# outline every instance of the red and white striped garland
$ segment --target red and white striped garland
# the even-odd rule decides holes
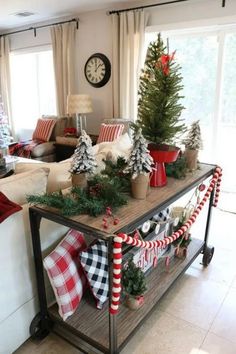
[[[198,204],[191,216],[180,229],[176,231],[170,236],[166,237],[162,240],[150,241],[146,241],[135,239],[127,234],[121,233],[114,237],[113,250],[113,276],[112,299],[110,309],[110,314],[115,314],[118,312],[121,290],[121,280],[122,258],[122,242],[137,247],[148,249],[158,248],[162,248],[168,245],[183,235],[184,231],[185,233],[195,221],[214,188],[215,186],[215,193],[213,203],[214,208],[217,206],[220,190],[220,185],[222,173],[222,169],[220,167],[216,167],[212,178],[209,186],[202,199]]]

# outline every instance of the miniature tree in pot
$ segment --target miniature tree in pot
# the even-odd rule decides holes
[[[77,146],[75,150],[70,170],[69,171],[72,176],[72,185],[74,186],[87,187],[87,174],[93,174],[97,165],[92,149],[92,143],[90,138],[83,129],[80,137],[79,137]]]
[[[145,276],[142,270],[134,264],[133,259],[134,258],[130,258],[127,265],[126,266],[123,270],[122,273],[122,281],[123,289],[126,295],[126,304],[130,309],[135,310],[142,306],[144,299],[143,295],[147,289]]]
[[[150,156],[146,141],[143,136],[141,129],[138,129],[134,136],[133,146],[128,163],[126,170],[131,173],[131,188],[133,197],[137,199],[145,199],[146,197],[149,184],[149,175],[152,170],[153,158]]]
[[[137,125],[142,128],[143,135],[150,143],[148,147],[155,162],[155,167],[151,181],[151,186],[161,186],[166,184],[166,178],[164,162],[171,162],[175,161],[179,153],[179,149],[171,145],[176,137],[185,131],[185,126],[180,119],[181,113],[184,108],[179,99],[184,98],[179,94],[183,87],[181,84],[182,78],[179,72],[180,66],[175,63],[174,57],[175,53],[169,54],[161,38],[160,34],[158,34],[157,40],[150,43],[147,53],[145,64],[140,80],[138,110],[138,116]]]
[[[201,132],[199,123],[199,119],[198,121],[194,121],[191,125],[191,126],[185,139],[184,138],[183,143],[185,146],[185,155],[187,163],[187,167],[191,170],[196,170],[197,168],[197,162],[199,149],[202,149],[202,145]]]

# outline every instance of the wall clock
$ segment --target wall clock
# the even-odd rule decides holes
[[[96,54],[91,55],[87,61],[84,70],[85,76],[88,82],[94,87],[98,88],[103,86],[109,81],[111,74],[111,64],[108,58],[103,54],[99,53],[94,53]]]

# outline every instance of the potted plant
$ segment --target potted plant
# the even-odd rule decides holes
[[[130,172],[131,176],[131,186],[132,196],[137,199],[145,199],[147,194],[149,183],[149,175],[152,170],[153,158],[150,156],[146,141],[143,136],[141,129],[138,129],[134,135],[133,143],[133,147],[128,161],[128,165],[126,171]]]
[[[171,216],[174,220],[174,231],[178,230],[190,217],[194,211],[194,207],[191,205],[185,206],[187,207],[177,206],[173,207],[171,211]],[[190,233],[189,232],[189,228],[181,237],[177,239],[173,242],[173,246],[175,247],[175,256],[179,258],[185,258],[187,255],[187,250],[188,246],[191,241]]]
[[[92,149],[92,143],[90,138],[83,129],[78,141],[78,143],[76,147],[69,172],[71,173],[72,179],[72,185],[74,186],[87,187],[87,174],[93,174],[97,165]]]
[[[174,57],[175,53],[169,54],[161,38],[160,34],[158,34],[157,40],[150,43],[148,49],[144,67],[140,79],[138,109],[138,115],[137,126],[141,127],[143,135],[150,143],[148,146],[150,153],[154,160],[155,164],[151,181],[151,186],[162,186],[166,184],[166,176],[164,162],[174,162],[179,154],[179,149],[173,145],[175,138],[186,130],[185,126],[180,118],[181,113],[184,108],[179,99],[184,98],[179,94],[183,87],[181,84],[182,78],[179,72],[180,66],[175,63]]]
[[[199,119],[198,121],[194,121],[191,125],[187,135],[185,139],[184,138],[183,143],[185,146],[185,155],[184,153],[187,162],[187,166],[189,170],[196,170],[197,168],[198,152],[200,151],[198,150],[202,148],[201,129],[200,131]]]
[[[144,294],[147,289],[145,276],[141,268],[137,267],[133,261],[133,257],[131,258],[130,258],[127,264],[124,268],[122,272],[122,283],[123,289],[126,295],[126,299],[125,302],[126,306],[133,310],[135,310],[139,308],[143,305],[144,301]]]

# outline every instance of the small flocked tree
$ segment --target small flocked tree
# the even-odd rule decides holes
[[[174,57],[175,53],[169,54],[161,38],[160,34],[158,34],[157,40],[150,43],[147,53],[144,69],[141,73],[139,91],[138,116],[137,125],[142,128],[143,136],[149,141],[158,144],[168,144],[172,143],[174,138],[185,130],[185,126],[182,122],[180,118],[181,113],[184,108],[180,101],[182,97],[180,93],[183,87],[182,84],[182,78],[179,72],[181,67],[175,63]]]
[[[79,137],[77,146],[75,150],[74,155],[72,162],[71,167],[69,171],[71,174],[75,174],[86,173],[90,174],[94,173],[95,169],[97,166],[96,160],[92,150],[92,143],[90,138],[83,129],[81,136]]]
[[[202,143],[201,132],[199,123],[199,119],[198,121],[194,121],[191,125],[191,126],[186,137],[183,141],[183,143],[187,149],[193,150],[197,150],[202,149]]]
[[[149,153],[149,151],[147,148],[147,143],[142,134],[142,130],[138,129],[135,134],[134,137],[133,146],[128,163],[127,169],[131,174],[132,178],[136,178],[138,175],[142,174],[146,175],[148,173],[152,171],[152,166],[153,160]]]
[[[185,157],[187,162],[187,166],[189,170],[196,170],[198,167],[198,150],[202,148],[202,142],[199,121],[196,121],[192,123],[192,124],[185,139],[184,138],[183,143],[185,146]]]

